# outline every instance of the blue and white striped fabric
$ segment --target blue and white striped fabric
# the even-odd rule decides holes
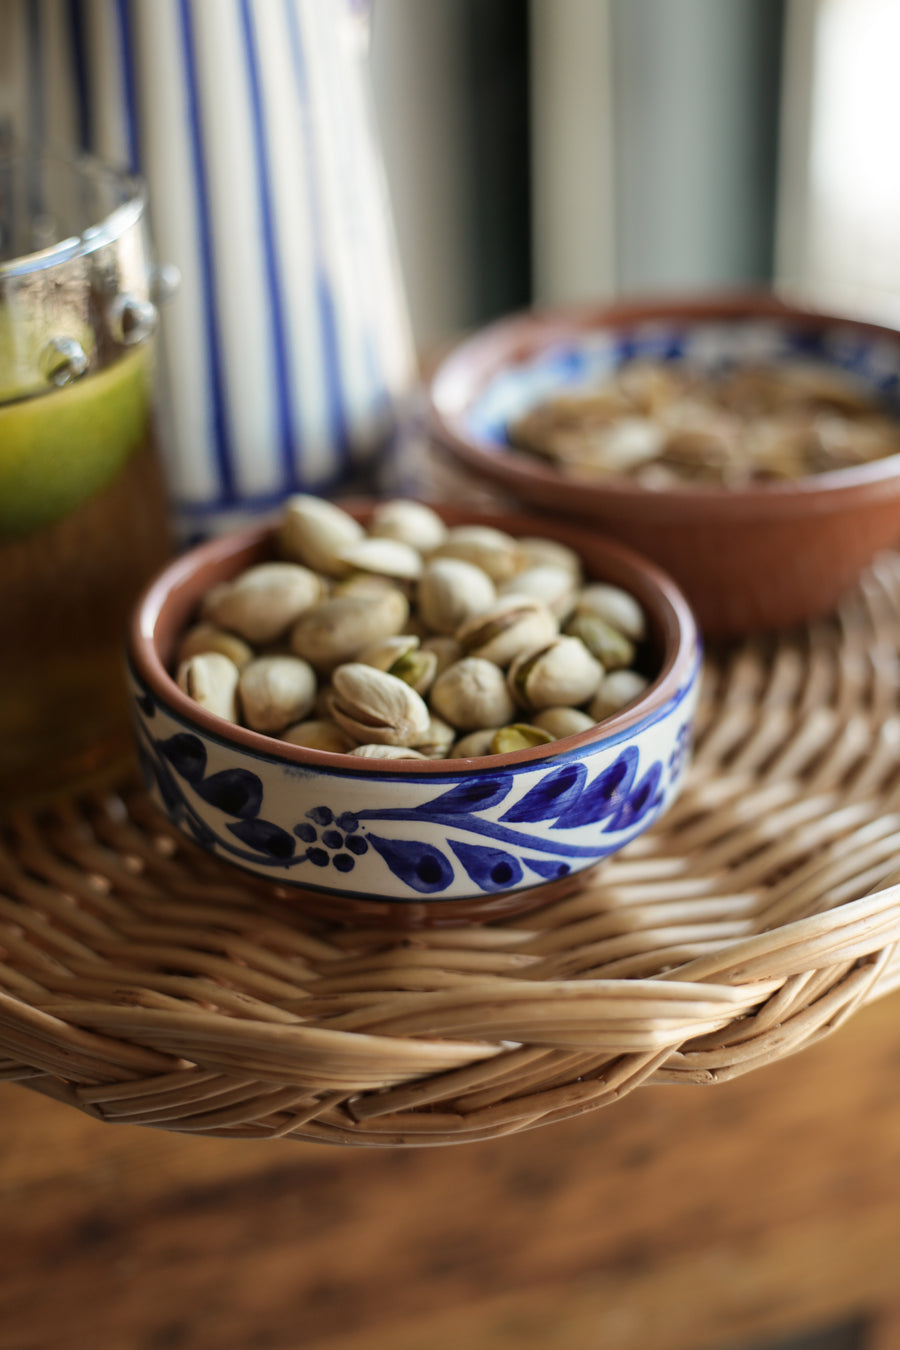
[[[189,534],[212,533],[271,506],[295,489],[329,491],[359,476],[395,433],[414,380],[413,349],[365,69],[365,5],[348,0],[5,0],[0,27],[0,132],[86,149],[142,172],[149,183],[153,231],[158,257],[180,268],[182,284],[163,314],[163,398],[173,494],[181,528]]]

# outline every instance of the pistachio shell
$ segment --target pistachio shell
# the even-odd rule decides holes
[[[397,659],[417,649],[421,640],[415,635],[404,633],[384,638],[380,638],[361,649],[355,659],[360,662],[382,670],[389,670]]]
[[[308,494],[294,494],[285,504],[277,537],[279,550],[283,557],[297,561],[328,575],[341,576],[347,566],[339,558],[340,552],[363,537],[364,531],[361,525],[344,510],[323,498]]]
[[[428,554],[440,545],[446,537],[447,529],[441,517],[429,507],[414,500],[394,499],[376,507],[369,524],[368,531],[370,535],[398,540],[409,545],[422,554]]]
[[[334,564],[342,563],[348,571],[368,573],[404,580],[416,580],[421,574],[423,565],[421,555],[409,545],[398,540],[383,538],[363,538],[337,550]]]
[[[515,698],[523,707],[534,710],[560,705],[577,706],[593,696],[603,676],[603,669],[578,637],[559,636],[537,651],[525,652],[512,663],[508,676],[509,688]]]
[[[467,657],[447,668],[436,680],[431,691],[431,705],[434,711],[458,730],[469,731],[487,727],[495,728],[509,721],[514,711],[514,704],[504,681],[503,672],[493,663],[482,658]]]
[[[558,632],[558,624],[551,612],[541,601],[525,595],[510,594],[500,597],[485,610],[463,623],[456,632],[456,639],[466,654],[490,660],[500,666],[508,665],[522,650],[530,650],[550,640]]]
[[[517,542],[526,559],[527,568],[542,566],[556,567],[567,572],[576,584],[580,584],[583,573],[581,559],[574,549],[553,539],[533,536],[522,536]]]
[[[594,718],[577,708],[557,706],[542,710],[533,717],[533,724],[548,732],[554,740],[578,734],[595,725]]]
[[[360,663],[348,663],[338,667],[333,673],[331,703],[332,715],[339,726],[361,744],[370,743],[402,745],[414,744],[426,736],[430,721],[429,711],[421,697],[403,681],[387,673]]]
[[[607,671],[632,666],[636,653],[635,644],[622,632],[610,624],[597,613],[587,610],[583,610],[572,616],[565,628],[565,634],[579,637]]]
[[[258,658],[247,665],[241,672],[238,689],[244,724],[252,729],[264,733],[276,733],[307,716],[315,701],[317,685],[314,669],[305,660],[291,656],[276,655]]]
[[[192,700],[209,712],[232,722],[238,722],[237,689],[240,672],[234,662],[220,653],[199,653],[179,665],[176,675],[177,684]]]
[[[610,673],[602,680],[590,704],[589,710],[592,717],[598,722],[626,707],[640,697],[648,687],[649,681],[633,670],[619,670]]]
[[[435,672],[435,678],[444,671],[447,667],[463,657],[464,653],[455,638],[448,636],[432,636],[424,639],[421,644],[421,650],[434,652],[437,659],[437,666]]]
[[[349,753],[353,748],[355,742],[332,721],[328,719],[313,719],[299,722],[282,732],[280,739],[293,745],[335,753]]]
[[[417,747],[425,758],[445,758],[449,754],[455,738],[455,729],[438,716],[431,714],[428,728],[422,740],[417,742]]]
[[[502,594],[514,593],[523,596],[529,596],[540,601],[560,620],[570,614],[575,604],[576,596],[576,581],[567,569],[549,564],[542,564],[528,567],[514,576],[501,590]]]
[[[505,583],[524,567],[526,560],[515,539],[509,534],[493,527],[481,525],[460,525],[449,530],[445,540],[435,551],[434,558],[453,558],[469,562],[479,567],[498,585]]]
[[[200,653],[217,652],[228,657],[241,670],[254,656],[253,648],[241,638],[209,622],[204,621],[189,629],[180,642],[178,649],[178,664]]]
[[[646,618],[641,606],[633,596],[620,587],[602,583],[591,583],[580,592],[576,605],[576,612],[590,612],[596,614],[611,626],[636,642],[644,640],[647,631]]]
[[[405,760],[423,760],[428,757],[411,747],[371,743],[361,745],[356,746],[348,752],[351,756],[365,758]]]
[[[394,586],[386,589],[339,594],[323,601],[301,617],[291,630],[290,643],[293,653],[309,661],[317,671],[326,672],[343,663],[354,659],[358,653],[377,638],[401,633],[409,615],[409,604],[402,592]]]
[[[439,634],[452,635],[466,619],[480,612],[493,602],[497,593],[489,576],[477,565],[455,558],[434,558],[426,565],[417,588],[417,599],[420,616],[431,630]]]
[[[492,744],[496,728],[484,728],[469,733],[454,743],[451,752],[451,758],[473,758],[485,756],[493,753]]]
[[[280,637],[300,615],[317,603],[322,593],[322,580],[307,568],[291,562],[259,563],[249,568],[218,592],[206,606],[206,615],[214,624],[233,631],[254,644],[270,642]]]
[[[530,748],[551,742],[553,738],[549,733],[532,724],[516,723],[497,729],[492,736],[491,752],[497,754],[507,753]]]

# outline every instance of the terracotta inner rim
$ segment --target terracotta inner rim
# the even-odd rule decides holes
[[[649,490],[627,480],[613,478],[595,482],[565,475],[522,450],[473,436],[465,420],[472,402],[502,370],[530,362],[552,343],[568,341],[603,328],[623,328],[655,320],[695,323],[713,319],[723,323],[771,319],[818,332],[831,328],[847,329],[858,335],[893,342],[900,350],[900,332],[884,325],[793,306],[770,293],[743,292],[705,297],[684,297],[542,311],[525,311],[499,320],[463,341],[439,363],[428,387],[429,410],[436,435],[479,469],[512,483],[524,477],[538,484],[559,484],[616,499],[617,505],[640,501],[642,515],[650,504],[677,501],[686,510],[744,513],[749,502],[769,510],[792,512],[799,497],[825,511],[837,506],[836,495],[850,488],[871,489],[877,496],[879,485],[900,473],[900,454],[861,465],[836,469],[793,481],[753,484],[738,489],[714,484],[684,486],[670,492]]]
[[[181,720],[226,743],[278,762],[364,774],[446,774],[453,764],[481,770],[541,760],[596,743],[636,727],[657,712],[684,685],[696,658],[699,636],[691,609],[675,583],[660,569],[625,546],[590,531],[523,514],[483,512],[435,503],[434,508],[449,525],[466,523],[490,525],[517,536],[540,535],[566,543],[581,555],[588,576],[625,587],[645,608],[660,669],[647,692],[628,709],[575,736],[525,750],[469,759],[393,760],[369,760],[296,746],[230,723],[202,709],[180,690],[168,670],[177,639],[191,620],[202,597],[215,583],[231,578],[251,564],[274,558],[272,521],[210,541],[177,557],[149,584],[138,601],[129,627],[128,652],[136,674],[163,704]],[[365,524],[376,503],[341,503]]]

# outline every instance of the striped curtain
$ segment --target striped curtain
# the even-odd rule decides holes
[[[162,375],[171,484],[180,526],[190,536],[222,528],[272,506],[293,489],[331,490],[363,481],[403,423],[414,378],[413,348],[366,76],[367,6],[350,0],[6,0],[0,12],[0,136],[87,150],[146,175],[157,254],[181,272],[181,284],[163,314]]]

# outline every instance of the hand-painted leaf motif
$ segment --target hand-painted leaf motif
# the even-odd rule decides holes
[[[662,774],[662,764],[657,760],[650,767],[636,786],[631,790],[619,809],[604,828],[608,831],[620,831],[632,828],[660,801],[660,795],[658,790]]]
[[[178,733],[159,743],[158,748],[161,754],[169,761],[176,772],[188,782],[195,785],[202,780],[206,770],[207,756],[205,747],[201,739],[190,733]]]
[[[257,819],[229,822],[227,828],[247,846],[257,852],[265,854],[274,859],[283,860],[291,858],[294,854],[296,842],[288,832],[275,824],[264,820]]]
[[[226,814],[251,820],[259,814],[263,798],[263,787],[259,776],[247,770],[236,768],[219,771],[195,786],[196,791],[203,799]]]
[[[574,828],[587,824],[596,823],[620,811],[626,801],[635,777],[638,761],[638,750],[633,746],[627,746],[617,760],[595,778],[567,810],[561,813],[551,828],[555,830]]]
[[[557,817],[574,804],[580,796],[587,774],[584,764],[574,763],[552,772],[542,779],[532,788],[500,818],[505,821],[522,822],[536,822]]]
[[[199,844],[208,847],[214,846],[217,841],[217,837],[214,831],[200,818],[193,815],[187,815],[184,819],[184,825]]]
[[[436,848],[418,841],[389,839],[369,834],[368,841],[384,859],[391,871],[413,889],[421,893],[434,893],[447,888],[453,880],[453,868],[447,858]]]
[[[438,797],[422,804],[417,809],[428,815],[468,814],[489,808],[502,801],[509,791],[513,780],[511,774],[486,777],[474,777],[463,782]]]
[[[514,887],[521,881],[523,874],[522,866],[516,857],[496,848],[483,845],[470,845],[460,841],[449,840],[450,847],[459,859],[471,879],[484,891],[501,891]]]
[[[525,865],[531,870],[547,879],[557,879],[568,875],[571,870],[570,865],[557,859],[541,858],[524,858]]]
[[[181,793],[172,775],[167,766],[163,761],[152,756],[144,747],[139,746],[139,755],[145,778],[149,786],[151,779],[155,782],[163,802],[169,811],[175,811],[181,803],[182,799]]]

